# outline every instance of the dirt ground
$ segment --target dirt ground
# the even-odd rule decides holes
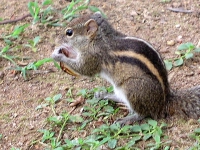
[[[83,88],[91,88],[99,86],[106,85],[107,83],[98,78],[93,81],[85,77],[76,79],[65,73],[56,69],[52,63],[48,63],[40,68],[41,73],[31,73],[28,81],[24,81],[23,77],[19,74],[13,74],[12,71],[7,69],[11,66],[11,63],[4,59],[0,58],[0,132],[3,136],[0,140],[0,149],[5,150],[14,147],[23,149],[27,149],[31,142],[39,137],[38,130],[42,128],[46,125],[46,119],[51,112],[47,109],[36,111],[36,107],[42,103],[46,97],[52,96],[59,93],[66,94],[66,89],[72,87],[77,90]],[[200,48],[200,13],[196,12],[200,10],[200,0],[173,0],[170,2],[161,2],[161,0],[108,0],[110,1],[103,0],[101,1],[92,1],[91,5],[94,5],[101,9],[107,16],[111,24],[119,31],[127,35],[139,37],[148,41],[159,51],[164,59],[176,57],[174,53],[178,46],[182,43],[191,42]],[[36,25],[31,25],[22,39],[21,44],[25,43],[27,39],[31,39],[36,36],[40,36],[42,39],[38,46],[38,52],[34,53],[31,49],[23,48],[12,53],[21,57],[28,57],[31,59],[23,61],[26,63],[49,57],[54,49],[54,43],[57,31],[61,31],[60,27],[43,27]],[[193,59],[186,62],[183,66],[176,68],[169,72],[169,76],[171,88],[175,89],[188,88],[196,85],[200,85],[200,60],[198,56]],[[169,128],[166,133],[172,141],[171,149],[186,149],[194,143],[189,137],[193,130],[200,126],[195,120],[183,121],[176,118],[168,121]],[[14,19],[28,13],[27,5],[28,1],[24,0],[17,1],[15,0],[5,1],[7,0],[0,0],[0,18],[9,19]],[[10,33],[16,24],[7,24],[5,25],[0,25],[0,35]],[[167,9],[170,7],[177,8],[183,7],[185,9],[195,11],[192,13],[173,12]],[[67,6],[68,2],[61,0],[54,3],[56,8]],[[31,23],[31,17],[17,23],[18,24]],[[69,112],[71,108],[64,103],[61,108]],[[4,42],[0,40],[0,47],[5,47]],[[45,73],[49,70],[54,70],[49,73]],[[170,40],[174,44],[168,44]]]

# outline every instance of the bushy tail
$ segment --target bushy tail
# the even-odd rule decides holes
[[[198,86],[185,90],[183,90],[173,91],[170,95],[168,99],[169,99],[168,105],[167,107],[168,113],[170,116],[175,115],[182,117],[187,118],[199,119],[200,117],[200,86]]]

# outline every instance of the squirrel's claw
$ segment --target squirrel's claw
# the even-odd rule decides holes
[[[133,124],[133,123],[141,120],[144,119],[144,116],[142,116],[136,113],[135,113],[133,114],[132,114],[126,117],[117,119],[114,123],[119,123],[120,125],[121,126]]]

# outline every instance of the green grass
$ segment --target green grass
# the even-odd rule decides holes
[[[36,36],[33,40],[28,40],[28,44],[25,44],[25,46],[30,48],[35,52],[37,52],[37,47],[35,46],[39,43],[40,39],[40,36]]]
[[[165,123],[161,123],[161,124],[154,120],[147,120],[144,124],[126,125],[122,127],[118,124],[110,124],[108,120],[118,113],[119,109],[115,107],[115,103],[111,103],[107,100],[98,100],[93,97],[94,93],[98,91],[102,91],[112,92],[112,87],[105,88],[104,86],[100,88],[95,88],[90,90],[82,89],[75,94],[77,95],[73,95],[70,88],[66,95],[68,99],[61,99],[62,95],[60,94],[54,95],[56,96],[46,98],[43,103],[36,108],[36,110],[43,109],[46,107],[50,107],[53,115],[48,117],[47,120],[49,127],[38,131],[42,133],[42,139],[39,141],[36,140],[34,143],[35,144],[40,142],[47,146],[46,149],[60,150],[69,149],[73,149],[78,150],[82,149],[85,150],[89,149],[94,150],[99,149],[103,146],[112,149],[124,149],[126,150],[134,148],[136,149],[140,149],[138,143],[142,142],[142,141],[146,143],[146,148],[151,149],[169,149],[170,141],[164,134],[164,129],[167,125]],[[72,97],[79,97],[81,96],[86,99],[86,103],[81,114],[80,113],[72,115],[67,112],[62,112],[59,114],[56,109],[56,105],[63,100],[73,99],[71,102],[75,101]],[[68,138],[62,138],[65,133],[71,134],[78,131],[81,136],[87,129],[89,133],[86,137]],[[90,131],[90,124],[96,122],[102,122],[102,125]],[[126,144],[119,144],[126,141]]]
[[[60,94],[51,97],[47,97],[35,110],[43,109],[47,107],[51,107],[52,115],[47,118],[47,127],[38,131],[42,134],[42,139],[34,141],[33,144],[44,143],[41,145],[46,145],[45,148],[47,150],[63,150],[67,149],[82,150],[99,150],[103,147],[107,149],[124,150],[130,150],[134,149],[137,150],[141,149],[141,143],[143,146],[143,148],[152,150],[159,149],[169,150],[172,141],[166,136],[166,132],[167,124],[150,119],[147,119],[140,124],[136,123],[133,125],[126,125],[121,127],[119,124],[110,122],[110,119],[114,117],[119,116],[120,111],[116,104],[107,100],[101,100],[95,99],[93,95],[96,92],[103,91],[112,92],[114,88],[110,87],[98,87],[100,88],[86,89],[81,89],[75,93],[71,87],[66,93],[65,98]],[[61,101],[65,101],[69,103],[73,103],[80,96],[86,100],[81,113],[79,112],[73,115],[65,111],[58,113],[61,110],[57,110],[57,106]],[[190,149],[191,150],[200,149],[200,129],[196,128],[191,136],[196,141]],[[66,133],[70,135],[74,133],[74,132],[78,133],[76,137],[70,136],[64,137]],[[91,129],[92,123],[95,127]],[[95,123],[100,123],[100,125],[95,125]],[[81,136],[86,132],[85,136]]]

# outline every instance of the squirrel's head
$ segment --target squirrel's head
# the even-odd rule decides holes
[[[64,33],[65,34],[65,38],[62,40],[71,41],[76,41],[77,37],[80,41],[80,38],[85,39],[91,40],[96,36],[100,23],[103,19],[102,15],[98,12],[93,14],[84,15],[71,21],[67,26]]]
[[[97,13],[84,15],[71,21],[67,26],[66,28],[56,40],[56,42],[58,46],[52,55],[53,58],[58,61],[63,61],[59,58],[61,57],[56,57],[56,55],[57,53],[65,55],[68,58],[72,59],[76,59],[78,56],[78,54],[84,53],[86,52],[87,54],[88,49],[91,44],[90,44],[96,36],[97,32],[98,32],[99,26],[103,19],[102,14],[101,16],[100,12],[95,12]]]
[[[95,61],[96,54],[98,50],[95,50],[94,45],[92,44],[95,38],[98,33],[99,27],[103,19],[102,15],[98,12],[93,14],[84,15],[71,21],[67,26],[65,30],[59,37],[56,42],[60,44],[59,45],[54,51],[52,54],[52,56],[56,61],[63,62],[66,64],[68,58],[68,60],[79,62],[84,61],[88,60],[86,61]]]

